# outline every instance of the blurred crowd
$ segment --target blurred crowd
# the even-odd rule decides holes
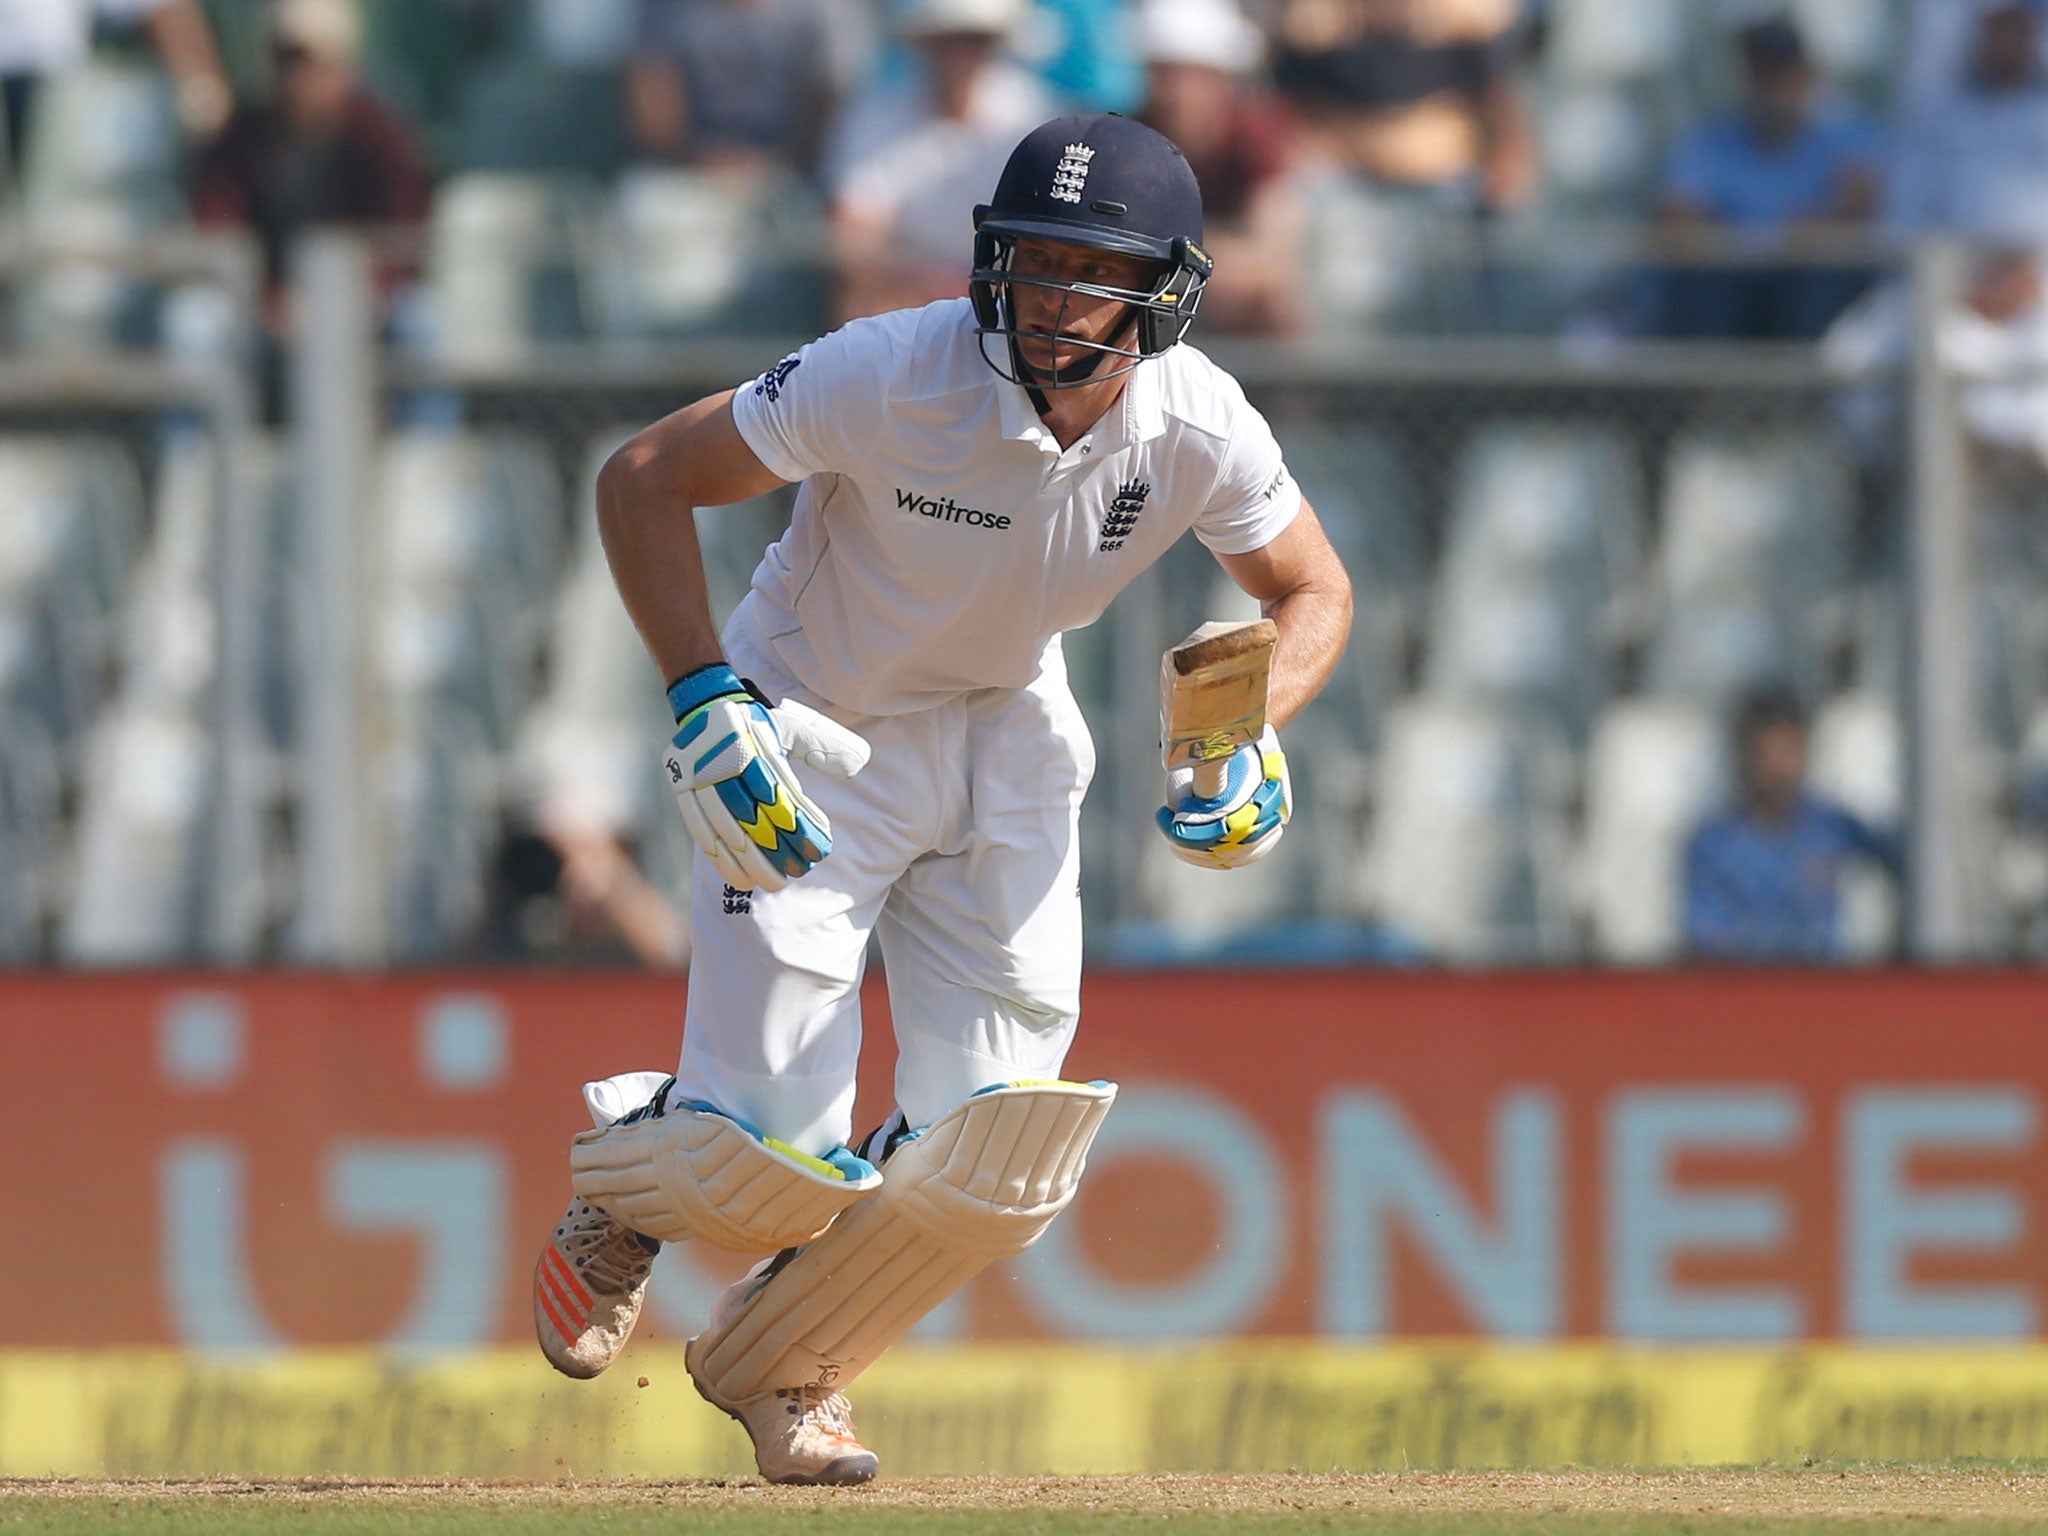
[[[305,229],[337,223],[381,231],[379,276],[393,341],[483,357],[522,341],[596,337],[642,344],[719,331],[788,335],[965,291],[972,213],[1023,131],[1061,110],[1114,110],[1147,120],[1184,148],[1202,184],[1217,275],[1205,298],[1201,333],[1301,339],[1399,329],[1803,342],[1847,372],[1904,355],[1913,309],[1895,254],[1930,233],[1968,242],[1962,307],[1944,340],[1992,500],[2032,508],[2048,496],[2048,386],[2015,374],[2048,369],[2048,0],[0,0],[0,222],[65,239],[129,239],[185,225],[249,230],[263,256],[262,311],[274,386],[293,325],[292,250]],[[1858,868],[1898,879],[1896,834],[1810,791],[1802,697],[1780,688],[1749,692],[1728,714],[1731,794],[1692,829],[1672,877],[1685,952],[1723,959],[1826,959],[1842,953],[1841,886]],[[595,794],[602,772],[570,764],[499,852],[485,942],[509,953],[606,945],[649,964],[683,961],[689,937],[622,828],[639,787]],[[1884,465],[1901,438],[1895,391],[1844,406],[1864,467]],[[2040,519],[1997,516],[1985,518],[1991,574],[2037,584],[2037,550],[2007,562],[1995,541]],[[65,288],[11,315],[11,343],[64,334]],[[108,338],[161,340],[171,317],[115,307]],[[1583,279],[1560,281],[1580,238],[1603,254]],[[573,721],[560,729],[563,762],[595,750]],[[1499,629],[1499,596],[1452,638]],[[633,649],[624,633],[591,642],[593,657]]]
[[[1309,249],[1529,217],[1609,216],[1654,226],[1674,248],[1719,252],[1706,265],[1644,266],[1588,303],[1576,323],[1661,335],[1812,339],[1832,324],[1868,281],[1855,241],[1950,229],[1994,247],[1972,301],[2002,327],[2035,315],[2040,284],[2030,253],[2048,227],[2048,109],[2040,0],[1822,1],[1516,0],[142,0],[0,0],[0,88],[14,186],[37,180],[38,87],[89,51],[160,68],[182,134],[186,209],[201,224],[247,224],[260,234],[277,285],[291,231],[313,221],[420,224],[439,181],[472,172],[568,173],[621,189],[650,168],[688,168],[727,193],[814,199],[828,282],[820,318],[835,319],[961,291],[970,212],[1021,129],[1062,108],[1131,112],[1182,143],[1205,186],[1220,275],[1208,298],[1210,330],[1293,335],[1315,324],[1308,296],[1373,268],[1374,252]]]

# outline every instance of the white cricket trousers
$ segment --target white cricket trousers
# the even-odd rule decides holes
[[[871,932],[880,940],[898,1049],[896,1100],[911,1126],[930,1124],[982,1087],[1013,1080],[1057,1078],[1078,1022],[1081,949],[1078,816],[1095,763],[1092,744],[1055,646],[1045,672],[1024,690],[980,690],[920,712],[873,718],[838,709],[791,682],[736,634],[727,635],[732,664],[777,700],[794,696],[866,737],[873,757],[857,777],[842,781],[796,764],[803,787],[831,820],[832,853],[809,873],[778,892],[733,892],[700,853],[693,864],[694,944],[675,1099],[702,1099],[814,1155],[850,1140],[861,1026],[859,991]]]

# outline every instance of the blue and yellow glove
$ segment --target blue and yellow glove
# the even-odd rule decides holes
[[[774,891],[807,872],[831,852],[830,823],[825,814],[803,793],[789,762],[791,755],[836,777],[850,777],[866,764],[870,749],[860,736],[795,700],[773,705],[722,662],[688,674],[669,687],[668,698],[678,724],[663,762],[691,835],[726,883],[740,890]]]
[[[1167,776],[1167,804],[1158,811],[1155,819],[1177,858],[1207,869],[1230,869],[1257,861],[1277,845],[1291,813],[1291,792],[1285,759],[1276,733],[1269,725],[1258,742],[1241,746],[1229,761],[1223,790],[1213,800],[1196,794],[1193,768],[1178,768]]]

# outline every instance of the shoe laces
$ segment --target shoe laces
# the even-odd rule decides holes
[[[778,1389],[776,1395],[789,1401],[788,1412],[796,1417],[800,1423],[807,1423],[831,1434],[857,1444],[852,1418],[850,1401],[844,1394],[816,1383],[811,1383],[794,1388]]]
[[[587,1277],[599,1289],[616,1292],[630,1291],[647,1278],[654,1256],[638,1233],[616,1221],[608,1213],[586,1203],[579,1203],[557,1234],[557,1240],[579,1275]]]

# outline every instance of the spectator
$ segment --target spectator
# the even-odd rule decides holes
[[[1911,6],[1894,91],[1902,117],[1910,121],[1931,110],[1940,110],[1964,90],[1970,72],[1967,64],[1985,11],[2000,0],[1915,0]],[[2048,65],[2048,36],[2037,50],[2043,63]]]
[[[1902,865],[1896,840],[1805,791],[1809,731],[1802,710],[1789,695],[1772,690],[1748,698],[1737,715],[1736,738],[1740,798],[1734,806],[1707,819],[1691,836],[1685,859],[1684,909],[1687,947],[1696,958],[1735,961],[1827,962],[1841,958],[1840,879],[1844,864],[1853,857],[1873,860],[1897,876]]]
[[[1006,45],[1028,18],[1028,0],[908,0],[898,14],[897,30],[918,49],[924,77],[909,90],[884,86],[853,104],[835,130],[827,158],[840,320],[965,294],[973,210],[993,186],[1018,138],[1055,111],[1040,82],[1005,56]]]
[[[480,939],[481,959],[565,963],[633,964],[651,969],[678,969],[689,962],[690,934],[687,919],[639,869],[633,845],[604,829],[531,828],[515,822],[507,828],[492,869]]]
[[[263,250],[266,282],[266,328],[276,337],[284,331],[288,250],[297,233],[309,226],[333,223],[365,225],[420,223],[431,195],[428,171],[408,126],[367,92],[359,79],[360,21],[351,0],[278,0],[269,25],[277,75],[273,100],[239,108],[196,166],[192,198],[195,216],[202,224],[252,228]]]
[[[229,114],[232,98],[213,35],[198,0],[0,0],[0,116],[4,116],[7,153],[17,170],[23,164],[34,96],[40,79],[85,60],[97,19],[143,22],[171,77],[181,125],[201,141],[217,132]]]
[[[634,145],[641,154],[657,159],[751,167],[780,164],[810,176],[817,168],[825,127],[862,62],[869,39],[866,7],[843,0],[640,0],[636,55],[628,76],[628,97]]]
[[[1384,188],[1421,193],[1458,211],[1500,211],[1523,206],[1534,191],[1536,164],[1533,140],[1518,81],[1517,0],[1279,0],[1274,74],[1281,91],[1302,110],[1310,137],[1327,157]]]
[[[1291,174],[1292,128],[1277,100],[1244,87],[1240,78],[1259,63],[1263,39],[1232,0],[1146,0],[1134,19],[1138,50],[1146,65],[1147,95],[1138,117],[1176,143],[1193,167],[1203,194],[1206,241],[1217,267],[1202,299],[1203,323],[1216,329],[1265,334],[1298,332],[1303,321],[1300,243],[1305,217],[1299,185]]]
[[[1698,126],[1679,140],[1668,163],[1657,214],[1667,232],[1724,231],[1754,250],[1794,243],[1803,224],[1865,222],[1877,212],[1881,182],[1881,146],[1874,126],[1821,98],[1821,82],[1799,31],[1788,19],[1777,18],[1751,23],[1738,33],[1745,93],[1741,108]],[[1812,265],[1739,267],[1709,266],[1671,270],[1663,282],[1664,309],[1658,329],[1673,336],[1808,340],[1818,337],[1869,279],[1865,273]]]
[[[2048,71],[2042,63],[2041,16],[2034,5],[2018,0],[1987,0],[1979,15],[1958,91],[1931,101],[1912,121],[1906,135],[1890,212],[1893,224],[1908,236],[1938,229],[2010,243],[2048,243]]]
[[[2022,553],[2029,569],[2042,569],[2038,507],[2048,457],[2048,304],[2043,297],[2042,252],[2048,245],[2048,74],[2040,8],[2017,0],[1952,0],[1916,17],[1915,43],[1935,48],[1953,72],[1951,79],[1921,78],[1918,107],[1905,132],[1888,214],[1894,230],[1909,239],[1943,231],[1974,242],[1958,306],[1943,319],[1939,343],[1944,361],[1963,382],[1957,403],[1970,442],[1988,572],[2011,574],[2010,556]],[[1843,372],[1863,372],[1904,363],[1909,352],[1914,300],[1909,284],[1897,281],[1858,303],[1827,333],[1823,355]],[[1897,393],[1871,383],[1845,398],[1845,417],[1874,462],[1890,459],[1901,439]]]

